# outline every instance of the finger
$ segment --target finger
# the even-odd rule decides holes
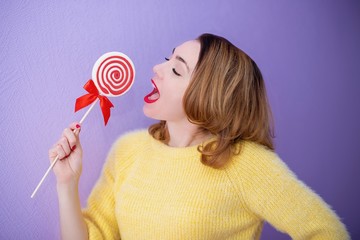
[[[57,145],[56,147],[56,151],[59,158],[61,160],[65,158],[66,158],[67,155],[66,154],[64,150],[61,145]]]
[[[74,150],[75,145],[76,147],[77,142],[77,138],[73,131],[72,132],[70,128],[65,128],[67,129],[64,129],[62,136],[65,137],[68,143],[70,150]]]
[[[50,149],[49,150],[49,158],[51,162],[55,159],[57,155],[56,144]]]
[[[64,136],[62,136],[59,140],[57,144],[58,145],[60,145],[65,153],[65,156],[69,155],[71,151],[71,149],[68,141],[66,137]]]
[[[81,124],[76,122],[74,122],[70,124],[69,128],[72,130],[76,130],[75,133],[75,135],[78,135],[80,133],[81,129]]]

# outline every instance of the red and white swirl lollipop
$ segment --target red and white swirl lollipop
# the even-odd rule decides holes
[[[100,100],[100,105],[104,118],[105,125],[106,125],[110,116],[110,108],[114,106],[107,97],[113,97],[120,96],[128,91],[134,82],[135,74],[135,68],[130,58],[126,55],[120,52],[108,52],[101,56],[95,63],[92,72],[92,76],[93,80],[91,79],[84,85],[84,89],[88,91],[88,93],[76,99],[75,108],[75,112],[91,104],[92,104],[79,122],[81,124],[85,119],[93,108],[98,100]],[[58,155],[50,166],[30,197],[33,198],[50,171],[59,159]],[[78,130],[75,128],[74,132]]]
[[[75,106],[75,112],[95,101],[90,108],[90,111],[98,99],[100,101],[100,105],[103,113],[105,126],[110,116],[110,108],[114,107],[107,97],[113,97],[120,96],[127,92],[133,84],[135,76],[135,70],[134,65],[128,56],[120,52],[108,52],[101,56],[95,63],[93,67],[92,74],[93,80],[89,80],[84,87],[89,93],[77,99]],[[87,117],[86,113],[84,117]]]
[[[134,66],[130,58],[124,54],[119,52],[108,52],[100,57],[96,62],[93,68],[92,77],[97,88],[102,94],[102,95],[110,97],[119,96],[127,92],[133,84],[135,75],[135,71]]]

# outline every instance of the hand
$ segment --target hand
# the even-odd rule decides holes
[[[49,157],[51,164],[58,155],[59,159],[53,168],[58,184],[78,183],[82,170],[82,149],[79,138],[79,133],[81,128],[80,124],[76,123],[72,123],[68,128],[64,129],[61,137],[53,147],[49,151]],[[74,129],[76,130],[74,134]]]

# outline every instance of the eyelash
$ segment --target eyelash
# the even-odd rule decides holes
[[[182,75],[178,73],[175,68],[172,68],[173,73],[178,76],[180,76]],[[165,60],[168,61],[171,59],[165,57]]]

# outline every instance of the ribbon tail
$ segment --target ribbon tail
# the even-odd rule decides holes
[[[109,110],[113,107],[114,107],[110,100],[107,97],[103,96],[99,96],[100,101],[100,105],[103,115],[105,126],[106,126],[108,121],[110,117],[111,111]]]
[[[87,94],[86,94],[76,99],[75,108],[75,112],[76,112],[81,109],[89,105],[96,100],[97,96],[91,93]]]

